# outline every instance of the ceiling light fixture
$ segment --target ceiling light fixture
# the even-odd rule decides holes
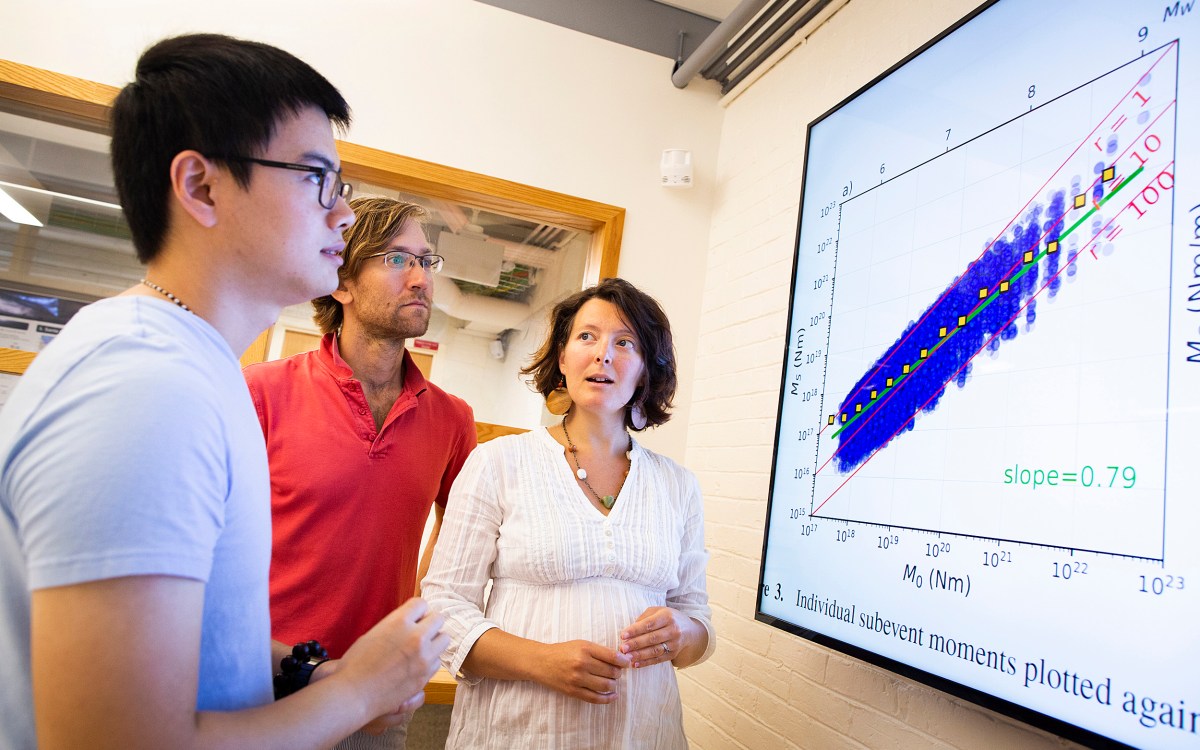
[[[14,188],[44,195],[52,196],[115,210],[121,210],[121,205],[113,203],[91,199],[73,195],[4,181],[0,181],[0,186]]]
[[[44,226],[38,219],[6,192],[0,188],[0,215],[16,223],[38,227]]]

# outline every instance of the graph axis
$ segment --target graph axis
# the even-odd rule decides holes
[[[1093,549],[1079,546],[1063,545],[1012,538],[969,533],[944,529],[936,529],[829,515],[809,515],[810,519],[874,527],[882,529],[923,533],[939,537],[945,536],[1044,549],[1058,549],[1073,553],[1101,555],[1116,558],[1165,564],[1165,556],[1154,556],[1117,552],[1109,550]]]
[[[1020,539],[978,534],[948,529],[936,529],[820,514],[816,500],[817,474],[820,470],[821,436],[828,427],[824,422],[826,388],[822,387],[816,430],[812,489],[808,516],[813,519],[940,535],[1049,549],[1059,549],[1069,552],[1101,555],[1165,564],[1168,507],[1166,479],[1169,475],[1170,459],[1166,447],[1169,430],[1169,408],[1163,422],[1164,457],[1163,468],[1162,513],[1159,557]],[[1091,85],[1106,77],[1174,45],[1176,49],[1174,85],[1174,101],[1179,102],[1179,39],[1173,39],[1136,58],[1131,59],[1074,87],[1043,103],[977,134],[950,149],[929,158],[838,203],[838,218],[833,247],[833,269],[830,278],[828,321],[822,381],[827,387],[830,348],[837,288],[837,269],[840,253],[843,210],[845,205],[874,191],[990,134]],[[1168,257],[1168,289],[1172,290],[1168,301],[1167,358],[1171,355],[1170,326],[1174,287],[1174,232],[1169,234]],[[1178,106],[1174,105],[1172,117],[1173,132],[1178,133]],[[1172,194],[1170,204],[1170,226],[1174,226],[1176,204]],[[1178,137],[1172,137],[1172,165],[1178,154]],[[1170,372],[1169,367],[1164,395],[1170,404]],[[1059,274],[1082,253],[1077,251],[1059,270]]]

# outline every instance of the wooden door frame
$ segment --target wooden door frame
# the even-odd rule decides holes
[[[337,146],[346,177],[409,193],[454,201],[500,213],[593,233],[583,287],[617,274],[625,213],[623,208],[338,140]],[[95,132],[107,132],[111,104],[120,90],[115,87],[0,59],[0,96],[16,113],[47,117]]]

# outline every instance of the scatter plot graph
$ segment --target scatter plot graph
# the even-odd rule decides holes
[[[1200,615],[1200,503],[1200,461],[1200,194],[1189,176],[1200,170],[1197,36],[1200,5],[1147,6],[1118,0],[996,0],[809,124],[755,619],[1092,746],[1195,748],[1200,737],[1200,677],[1177,666],[1200,660],[1193,624]],[[1111,700],[1088,700],[1040,677],[1051,668],[1111,687]],[[1161,658],[1126,646],[1130,637],[1160,646]]]
[[[1166,45],[839,204],[835,275],[829,287],[828,345],[811,515],[1151,558],[1162,556],[1171,242],[1170,191],[1173,187],[1177,45]]]

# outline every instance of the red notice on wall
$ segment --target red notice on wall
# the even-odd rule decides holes
[[[439,348],[439,342],[428,340],[418,338],[413,340],[412,344],[412,348],[417,349],[423,349],[431,351],[437,351]]]

